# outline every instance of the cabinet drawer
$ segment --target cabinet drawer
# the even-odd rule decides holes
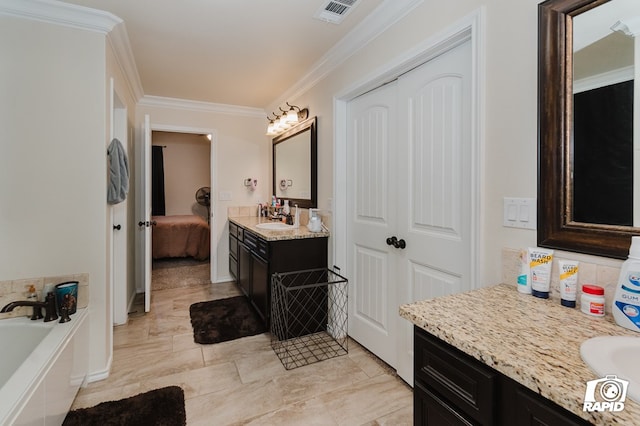
[[[499,376],[497,372],[454,347],[430,335],[420,328],[416,326],[414,336],[414,366],[416,379],[424,383],[428,389],[433,390],[435,394],[440,395],[452,405],[458,408],[468,416],[481,424],[490,425],[494,424],[496,419],[494,402],[497,396],[497,392]]]
[[[420,384],[420,382],[414,383],[414,426],[448,425],[472,426],[478,424],[465,418],[453,408],[444,401]]]

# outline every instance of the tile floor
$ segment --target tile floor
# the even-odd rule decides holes
[[[191,303],[234,296],[240,294],[234,283],[219,284],[199,284],[153,291],[151,313],[143,314],[139,305],[130,316],[128,324],[114,328],[114,355],[110,377],[81,389],[72,408],[89,407],[103,401],[119,399],[164,386],[179,385],[185,391],[187,425],[412,425],[412,391],[392,370],[353,341],[349,340],[349,355],[286,371],[271,348],[268,333],[213,345],[200,345],[193,342],[188,310]]]

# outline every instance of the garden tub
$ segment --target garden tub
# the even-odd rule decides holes
[[[0,425],[32,423],[47,424],[61,424],[87,374],[88,364],[88,330],[87,309],[79,309],[68,323],[33,321],[26,317],[22,317],[0,320],[0,360]]]

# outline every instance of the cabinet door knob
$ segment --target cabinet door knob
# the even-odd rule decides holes
[[[113,228],[115,230],[121,230],[121,226],[119,223],[118,225],[114,225]]]

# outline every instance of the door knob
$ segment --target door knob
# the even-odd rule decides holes
[[[114,225],[113,228],[115,230],[121,230],[121,226],[119,223],[118,225]]]
[[[398,248],[402,249],[406,248],[406,243],[404,239],[402,239],[398,240],[396,236],[391,236],[393,237],[388,237],[386,240],[387,245],[392,245],[396,248]]]
[[[149,226],[149,222],[139,221],[138,224],[139,227],[143,227],[147,226],[147,227]]]

